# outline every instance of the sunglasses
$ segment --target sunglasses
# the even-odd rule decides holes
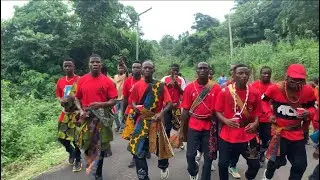
[[[303,84],[305,80],[303,79],[288,79],[287,82],[293,84]]]

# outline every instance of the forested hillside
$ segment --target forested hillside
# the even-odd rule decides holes
[[[225,15],[226,21],[221,22],[217,19],[204,14],[198,13],[194,15],[194,24],[191,28],[196,32],[191,34],[187,31],[183,33],[176,39],[172,36],[168,35],[164,36],[159,43],[160,55],[167,63],[172,61],[180,62],[183,66],[182,74],[190,80],[195,76],[194,69],[190,68],[200,61],[207,61],[215,67],[215,71],[217,76],[223,73],[227,74],[230,62],[241,62],[250,65],[256,72],[263,65],[270,65],[275,71],[274,79],[279,80],[284,77],[285,68],[288,64],[298,62],[306,65],[309,77],[318,75],[319,47],[319,1],[280,1],[276,0],[270,1],[236,0],[234,9],[229,14]],[[230,55],[229,27],[228,24],[229,15],[234,48],[232,59]],[[160,62],[160,67],[165,66],[166,63]],[[167,69],[162,71],[161,75],[165,74]],[[257,75],[255,72],[255,79]]]
[[[5,179],[13,178],[18,173],[32,164],[34,158],[49,152],[53,152],[60,147],[56,140],[56,130],[58,114],[61,109],[55,98],[55,84],[58,78],[63,75],[61,64],[64,58],[71,57],[75,60],[77,74],[82,75],[88,71],[88,58],[93,52],[101,55],[110,75],[114,75],[120,54],[127,57],[127,66],[135,60],[135,47],[136,41],[135,28],[137,13],[133,7],[123,5],[117,1],[98,0],[94,1],[86,1],[74,0],[67,3],[58,0],[46,1],[31,0],[27,5],[16,9],[13,18],[1,22],[1,124],[2,131],[1,156],[1,177]],[[286,66],[291,63],[298,62],[306,66],[309,77],[318,76],[319,68],[319,1],[284,1],[274,0],[270,1],[236,0],[236,5],[230,16],[234,50],[231,58],[230,51],[228,20],[219,23],[219,19],[200,13],[195,14],[194,24],[191,28],[196,32],[183,32],[176,39],[169,35],[164,36],[160,42],[148,40],[140,40],[140,60],[151,59],[156,61],[156,75],[158,79],[166,74],[170,63],[177,62],[182,65],[182,73],[189,81],[195,77],[194,67],[197,62],[206,61],[213,65],[217,76],[223,73],[227,74],[230,62],[242,62],[250,65],[254,71],[254,78],[258,77],[257,72],[262,65],[270,65],[274,71],[274,80],[281,80],[284,76]],[[143,38],[143,28],[140,34]]]

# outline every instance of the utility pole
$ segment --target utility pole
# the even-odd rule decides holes
[[[233,52],[233,43],[232,38],[231,23],[231,18],[230,17],[231,13],[229,12],[228,17],[229,31],[230,46],[230,56],[232,60]],[[233,9],[229,10],[231,11]]]
[[[141,15],[147,12],[153,8],[151,6],[150,8],[146,10],[139,14],[137,14],[137,18],[136,31],[136,59],[138,62],[139,58],[139,19],[140,15]]]

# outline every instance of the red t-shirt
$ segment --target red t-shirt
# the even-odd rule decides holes
[[[123,96],[127,98],[128,98],[128,105],[126,109],[125,114],[128,114],[130,110],[132,107],[132,101],[130,95],[132,91],[133,87],[135,84],[135,83],[139,81],[141,79],[137,80],[135,80],[132,76],[130,77],[129,78],[125,80],[123,87]]]
[[[180,94],[180,90],[172,85],[169,85],[170,82],[172,82],[171,76],[166,76],[160,81],[164,82],[167,87],[173,103],[178,103],[179,105],[180,98],[182,94],[181,92]],[[179,76],[178,75],[177,81],[182,90],[185,88],[185,83],[184,79]]]
[[[78,82],[78,88],[76,94],[76,98],[77,98],[82,101],[81,102],[84,107],[88,107],[91,103],[98,102],[107,102],[108,100],[116,98],[118,94],[115,86],[112,80],[106,76],[102,74],[101,73],[98,77],[94,77],[89,73],[80,78]]]
[[[66,78],[66,76],[63,77],[58,80],[56,86],[56,97],[61,98],[65,98],[69,93],[74,82],[79,79],[80,76],[75,75],[74,77],[67,81]]]
[[[203,101],[203,103],[201,103],[197,106],[193,112],[194,113],[198,115],[204,115],[213,114],[214,110],[214,106],[216,102],[216,98],[221,89],[219,85],[215,84],[212,88],[211,90]],[[184,91],[181,107],[187,111],[189,111],[194,101],[204,88],[205,86],[200,85],[196,80],[188,85],[187,86]],[[201,120],[196,118],[195,116],[191,115],[190,118],[188,126],[193,129],[199,131],[211,130],[210,129],[212,124],[210,119],[206,120]]]
[[[78,80],[80,76],[75,75],[74,77],[67,81],[66,76],[63,77],[58,80],[56,86],[56,97],[59,98],[66,98],[66,97],[69,93],[71,89],[74,82]],[[58,119],[60,123],[63,120],[65,113],[63,112],[62,111]]]
[[[255,88],[259,91],[261,96],[266,92],[267,88],[271,86],[272,85],[274,84],[270,82],[271,83],[265,84],[263,83],[259,80],[255,81],[250,85]],[[269,123],[269,116],[267,116],[266,111],[266,109],[269,109],[265,106],[270,106],[272,105],[268,102],[264,101],[262,101],[262,114],[259,119],[259,122],[265,123]]]
[[[302,121],[296,117],[296,110],[292,108],[289,104],[285,94],[281,92],[280,86],[277,84],[269,87],[263,96],[263,101],[268,101],[272,100],[273,112],[270,107],[267,112],[270,117],[273,113],[275,115],[277,124],[280,127],[285,127],[293,125],[297,125],[302,123]],[[316,111],[314,106],[316,99],[313,90],[311,86],[305,85],[299,94],[301,94],[299,101],[302,107],[307,109],[310,113],[310,117],[314,117]],[[291,131],[283,131],[280,136],[289,140],[300,140],[304,139],[304,134],[302,128]],[[274,134],[274,130],[272,128],[272,135]],[[307,118],[308,121],[312,118]]]
[[[232,128],[224,124],[223,123],[219,136],[224,140],[231,143],[240,143],[247,142],[256,137],[256,134],[252,134],[245,132],[245,127],[237,128]],[[219,102],[215,104],[215,110],[221,113],[225,116],[224,117],[229,119],[233,118],[235,114],[234,109],[234,101],[233,97],[230,92],[228,87],[226,87],[222,89],[217,98],[217,102]],[[251,121],[253,121],[254,117],[260,117],[262,113],[261,102],[261,97],[259,92],[254,88],[250,86],[249,87],[249,92],[247,104],[247,109],[249,112],[251,116]],[[236,92],[243,102],[244,103],[245,102],[246,94],[246,90],[242,90],[236,89]],[[246,116],[242,112],[242,121],[247,120]],[[237,105],[237,111],[240,112],[240,109]]]
[[[133,88],[132,87],[131,96],[131,101],[137,103],[135,104],[139,104],[142,99],[143,96],[145,91],[147,90],[148,84],[149,83],[146,83],[144,79],[139,80],[141,81],[136,82]],[[159,98],[159,99],[156,109],[156,113],[159,113],[162,109],[165,103],[166,104],[172,101],[170,95],[166,86],[164,86],[162,93],[162,94]]]

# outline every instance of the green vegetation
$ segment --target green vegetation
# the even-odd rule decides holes
[[[264,65],[268,65],[272,67],[274,71],[274,80],[281,80],[284,76],[286,66],[290,63],[301,63],[305,65],[308,71],[309,77],[318,75],[319,68],[318,64],[319,60],[319,10],[319,1],[280,1],[276,0],[268,1],[240,0],[235,0],[236,5],[233,13],[226,15],[227,20],[230,14],[234,50],[232,60],[230,56],[229,32],[228,21],[220,22],[216,19],[207,15],[199,13],[195,14],[195,23],[191,28],[195,30],[195,33],[184,32],[176,39],[169,35],[163,36],[159,43],[160,55],[166,62],[159,61],[160,64],[171,63],[173,59],[182,64],[182,74],[186,76],[188,80],[192,80],[195,74],[192,70],[196,63],[202,61],[206,61],[213,65],[217,76],[223,73],[228,74],[229,63],[240,62],[245,63],[251,66],[254,71],[254,76],[256,79],[260,67]]]
[[[56,140],[57,119],[61,109],[54,96],[55,84],[58,78],[63,75],[61,66],[63,58],[72,57],[75,61],[77,74],[82,75],[88,71],[87,67],[88,57],[93,53],[101,54],[110,75],[115,73],[117,62],[120,55],[126,56],[128,67],[135,60],[135,35],[134,26],[136,22],[136,12],[133,7],[123,5],[117,1],[98,0],[89,2],[77,0],[70,1],[66,3],[58,0],[48,1],[32,0],[25,6],[16,9],[14,17],[6,21],[1,21],[1,124],[2,131],[1,156],[1,179],[21,179],[21,177],[29,177],[47,169],[51,166],[61,163],[66,156],[64,150]],[[194,66],[197,62],[206,61],[213,65],[217,77],[222,73],[227,74],[230,63],[237,62],[245,63],[251,66],[253,70],[254,78],[258,78],[258,72],[261,66],[268,65],[272,67],[275,81],[281,80],[284,76],[286,66],[292,63],[301,63],[306,66],[309,77],[317,76],[319,71],[319,14],[318,9],[320,1],[284,1],[274,0],[270,1],[236,0],[236,6],[234,12],[230,15],[234,49],[232,60],[230,56],[228,21],[220,22],[215,18],[199,13],[195,14],[194,33],[184,32],[176,39],[169,35],[164,36],[160,42],[143,40],[140,44],[140,60],[151,59],[156,60],[156,76],[158,80],[168,73],[169,64],[175,62],[181,64],[181,72],[189,81],[195,78]],[[56,158],[51,158],[53,153]]]

